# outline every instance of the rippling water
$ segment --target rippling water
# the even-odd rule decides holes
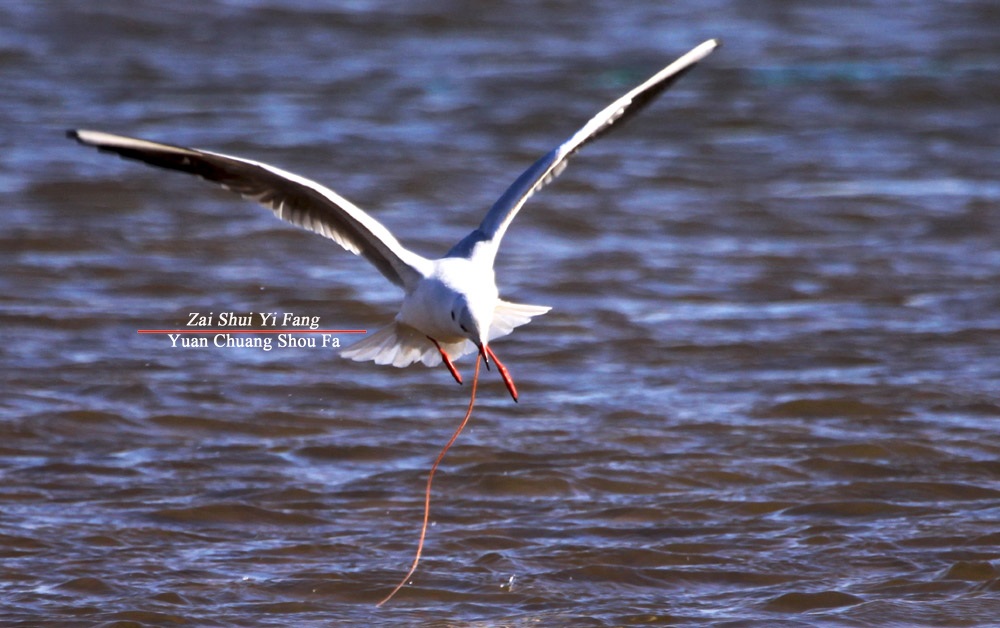
[[[0,7],[0,185],[6,208],[0,228],[0,368],[0,614],[3,625],[325,625],[362,622],[446,625],[815,624],[978,625],[1000,618],[1000,187],[996,176],[1000,126],[1000,10],[991,2],[818,3],[756,2],[349,2],[339,9],[300,0],[6,4]],[[135,330],[183,327],[189,312],[285,312],[320,317],[323,328],[375,330],[391,320],[400,295],[366,263],[211,186],[87,151],[62,137],[65,127],[99,128],[249,156],[316,178],[362,205],[423,254],[438,255],[466,232],[519,172],[613,98],[698,42],[718,35],[726,45],[625,129],[585,149],[558,182],[534,198],[514,224],[498,258],[500,288],[511,300],[552,305],[553,311],[495,345],[522,389],[521,404],[511,403],[495,373],[487,373],[471,425],[438,474],[426,554],[412,584],[383,610],[372,607],[402,577],[415,549],[427,467],[460,418],[468,398],[443,369],[395,369],[340,360],[328,349],[181,349]]]

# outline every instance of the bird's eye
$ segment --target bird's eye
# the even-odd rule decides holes
[[[468,332],[468,329],[463,325],[465,324],[461,324],[460,327],[463,332]]]

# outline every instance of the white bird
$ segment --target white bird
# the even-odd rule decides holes
[[[89,130],[70,130],[67,135],[83,144],[151,165],[196,175],[270,208],[279,218],[334,240],[347,250],[365,257],[389,280],[404,290],[402,305],[393,323],[342,351],[345,358],[403,367],[418,361],[433,367],[443,361],[457,382],[463,382],[452,360],[478,349],[488,368],[492,359],[515,402],[518,394],[508,371],[492,351],[489,342],[549,311],[549,307],[512,303],[499,298],[493,267],[499,244],[512,220],[531,195],[562,173],[569,157],[583,146],[637,113],[719,45],[715,39],[702,43],[599,112],[577,132],[522,173],[489,210],[479,227],[452,247],[442,259],[430,260],[404,247],[382,224],[330,189],[308,179],[267,164],[228,155]]]

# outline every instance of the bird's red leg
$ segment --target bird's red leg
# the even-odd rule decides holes
[[[502,376],[504,383],[515,402],[518,402],[518,395],[517,390],[513,382],[507,369],[496,356],[490,347],[487,344],[484,348],[490,359],[494,361],[500,374]]]
[[[437,348],[442,358],[444,363],[458,384],[462,384],[463,381],[461,376],[447,354],[435,339],[428,336],[427,337]]]

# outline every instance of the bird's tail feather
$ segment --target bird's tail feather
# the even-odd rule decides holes
[[[424,334],[409,326],[396,321],[341,351],[341,356],[356,361],[373,361],[377,364],[390,364],[397,367],[404,367],[419,361],[427,366],[436,366],[442,362],[440,354],[435,346]],[[515,328],[527,323],[535,316],[541,315],[549,311],[550,307],[521,304],[498,300],[489,334],[490,340],[507,335]],[[442,342],[440,347],[454,360],[477,349],[471,341],[463,340],[455,343]]]
[[[372,360],[377,364],[390,364],[397,367],[404,367],[420,361],[427,366],[436,366],[442,362],[440,354],[432,342],[424,334],[409,326],[396,321],[360,341],[342,350],[340,356],[356,361]],[[454,359],[476,349],[471,342],[464,340],[457,343],[441,343],[442,348]]]

